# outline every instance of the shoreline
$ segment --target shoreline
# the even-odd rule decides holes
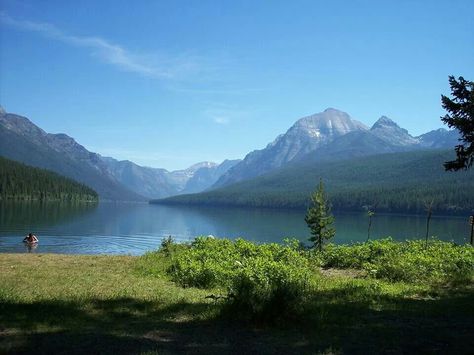
[[[0,338],[0,352],[9,353],[118,353],[260,353],[264,354],[285,353],[305,354],[316,353],[451,353],[468,354],[474,346],[473,303],[474,287],[433,289],[422,285],[389,282],[369,278],[357,272],[341,269],[329,269],[320,275],[318,289],[303,319],[295,318],[283,324],[260,324],[238,319],[225,312],[221,301],[209,299],[209,295],[219,294],[217,289],[184,288],[171,281],[164,272],[167,262],[156,253],[149,258],[129,255],[37,254],[0,253]]]

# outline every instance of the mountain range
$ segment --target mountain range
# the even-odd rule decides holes
[[[292,162],[348,159],[357,157],[422,149],[451,148],[458,144],[458,132],[440,129],[415,137],[411,136],[406,129],[399,127],[397,123],[387,117],[383,116],[376,121],[370,129],[360,122],[353,119],[346,113],[329,107],[324,112],[299,119],[285,134],[279,136],[264,149],[251,152],[240,162],[223,174],[212,188],[218,188],[262,175]]]
[[[8,113],[0,107],[0,155],[33,166],[48,169],[74,179],[95,189],[103,200],[116,200],[143,201],[151,199],[159,199],[175,195],[195,193],[219,188],[267,174],[282,168],[301,163],[316,164],[323,161],[339,161],[380,154],[454,147],[458,141],[458,132],[438,129],[416,137],[411,135],[389,118],[382,116],[369,128],[362,123],[353,119],[346,113],[333,108],[328,108],[323,112],[301,118],[285,133],[280,135],[263,149],[250,152],[243,160],[226,160],[220,164],[205,162],[198,163],[184,170],[170,171],[164,169],[141,166],[129,161],[120,161],[110,157],[105,157],[89,151],[66,134],[52,134],[44,131],[25,117]]]
[[[146,201],[152,198],[161,198],[182,193],[199,192],[213,185],[221,175],[238,162],[238,160],[227,160],[220,164],[205,162],[195,164],[188,169],[169,172],[165,169],[153,168],[140,166],[130,161],[119,161],[113,158],[105,157],[89,151],[66,134],[49,134],[37,126],[27,118],[19,115],[8,113],[0,106],[0,156],[15,160],[31,166],[47,169],[68,177],[87,185],[96,190],[102,200]]]
[[[163,200],[151,201],[153,203],[177,205],[220,206],[282,208],[291,208],[304,209],[308,207],[311,193],[317,188],[318,182],[322,179],[331,204],[334,210],[345,211],[363,211],[365,206],[371,206],[379,212],[426,213],[426,204],[431,202],[434,213],[453,214],[461,214],[472,213],[474,205],[474,171],[445,172],[443,162],[453,159],[454,150],[432,149],[380,154],[343,160],[326,161],[322,163],[306,161],[295,162],[255,178],[235,183],[231,185],[196,194],[174,196]]]

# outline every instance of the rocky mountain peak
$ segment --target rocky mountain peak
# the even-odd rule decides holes
[[[6,112],[4,108],[0,105],[0,116],[2,116],[6,115]]]
[[[14,114],[8,113],[0,114],[0,124],[8,130],[22,136],[27,136],[31,139],[37,141],[41,141],[46,136],[46,132],[41,129],[32,123],[28,118]]]
[[[211,168],[216,166],[219,165],[213,162],[205,161],[203,162],[201,162],[194,164],[185,170],[185,171],[190,172],[194,172],[202,168]]]
[[[416,137],[420,143],[421,147],[436,148],[453,147],[459,143],[460,133],[456,130],[447,130],[443,128],[440,128],[426,133]]]
[[[395,122],[391,119],[385,116],[382,116],[375,122],[370,131],[374,134],[380,138],[393,145],[397,146],[409,146],[418,144],[419,140],[411,136],[406,129],[402,128]]]
[[[92,154],[83,147],[83,146],[78,143],[71,137],[64,133],[52,134],[48,133],[46,137],[47,137],[48,143],[50,147],[59,152],[66,152],[72,156],[76,158],[87,158]]]
[[[284,134],[280,135],[271,143],[265,148],[261,150],[256,150],[248,154],[243,161],[237,164],[221,177],[214,187],[220,187],[238,181],[261,175],[267,172],[280,167],[291,161],[296,161],[310,152],[315,150],[333,140],[350,132],[357,131],[366,131],[367,127],[360,122],[354,120],[345,112],[333,108],[329,108],[322,112],[301,118]]]
[[[398,124],[394,121],[386,116],[381,116],[373,125],[371,128],[371,130],[382,128],[390,127],[395,128],[400,128]]]
[[[362,123],[352,119],[347,113],[333,108],[327,108],[326,111],[301,118],[291,127],[287,133],[291,135],[298,134],[302,134],[314,138],[322,138],[320,139],[328,138],[330,139],[334,136],[343,135],[354,130],[363,130],[368,129]]]
[[[323,112],[332,113],[340,114],[341,113],[345,115],[349,115],[348,114],[340,110],[336,109],[332,107],[330,107],[326,108]]]

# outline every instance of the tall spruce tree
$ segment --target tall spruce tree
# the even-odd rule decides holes
[[[456,160],[445,162],[444,166],[446,170],[458,170],[470,168],[474,162],[474,82],[466,80],[460,76],[457,81],[454,76],[449,76],[449,82],[453,99],[441,94],[442,106],[448,113],[440,119],[451,128],[456,128],[461,133],[460,144],[455,147],[456,155]]]
[[[308,239],[314,244],[312,245],[321,252],[325,241],[329,240],[335,236],[335,228],[333,227],[334,219],[333,215],[331,213],[331,208],[330,203],[324,191],[323,182],[320,178],[319,188],[311,194],[311,204],[305,217],[306,222],[311,231],[312,236]]]

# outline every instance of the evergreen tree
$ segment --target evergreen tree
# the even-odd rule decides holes
[[[451,128],[455,128],[459,130],[462,144],[457,145],[455,149],[457,157],[455,161],[449,161],[444,164],[446,170],[457,170],[470,168],[474,162],[474,82],[466,80],[461,76],[456,80],[453,76],[449,76],[449,81],[451,89],[451,93],[454,99],[442,95],[442,107],[449,113],[440,119]]]
[[[25,165],[15,161],[0,157],[0,201],[9,199],[22,200],[37,200],[44,201],[48,200],[63,201],[98,201],[98,196],[96,192],[90,188],[73,180],[59,175],[50,171]]]
[[[320,179],[319,187],[311,196],[311,205],[308,209],[305,220],[309,227],[312,235],[309,239],[318,250],[322,251],[324,241],[328,240],[334,237],[335,233],[335,228],[332,226],[334,222],[334,218],[331,213],[331,207],[324,190],[322,179]]]

